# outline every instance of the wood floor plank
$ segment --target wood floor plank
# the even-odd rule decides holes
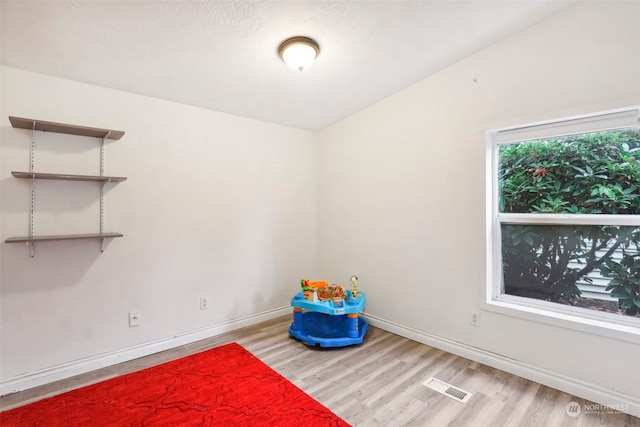
[[[502,412],[498,417],[505,420],[508,425],[527,425],[525,422],[525,417],[529,410],[534,403],[536,399],[538,391],[542,387],[540,384],[518,377],[513,386],[509,391],[505,391],[503,400],[506,404]]]
[[[275,319],[138,359],[105,368],[6,396],[0,397],[0,411],[21,406],[40,399],[232,342],[238,342],[271,367],[354,426],[373,427],[435,426],[468,427],[500,426],[609,427],[640,426],[640,419],[618,412],[605,409],[581,412],[577,417],[568,416],[565,405],[576,401],[582,408],[599,408],[592,403],[533,382],[370,326],[367,336],[361,345],[341,348],[312,348],[288,335],[291,315]],[[432,376],[473,394],[465,405],[426,387],[422,383]]]

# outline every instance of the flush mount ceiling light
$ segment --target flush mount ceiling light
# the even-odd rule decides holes
[[[291,68],[302,72],[304,70],[312,65],[319,52],[319,46],[313,39],[306,37],[299,36],[290,38],[281,43],[278,49],[279,55],[287,65]]]

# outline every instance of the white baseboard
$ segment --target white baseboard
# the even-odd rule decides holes
[[[576,379],[527,365],[515,360],[420,331],[370,314],[363,315],[371,325],[410,339],[513,374],[588,400],[607,407],[611,407],[640,418],[640,401],[636,398],[605,389]],[[177,335],[102,355],[60,365],[16,377],[0,382],[0,395],[10,394],[102,368],[208,338],[285,315],[290,314],[291,310],[290,306],[285,306]]]
[[[196,330],[108,353],[48,368],[16,377],[0,382],[0,396],[17,392],[102,368],[149,355],[218,335],[275,318],[286,315],[291,313],[291,306],[286,306],[242,317]]]
[[[612,408],[640,418],[640,402],[638,398],[626,395],[556,373],[531,366],[503,356],[420,331],[367,313],[363,315],[370,325],[404,337],[492,367],[527,379],[593,402],[600,405],[604,408]]]

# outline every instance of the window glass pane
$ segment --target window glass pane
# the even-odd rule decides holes
[[[640,126],[620,130],[592,133],[499,145],[498,158],[499,211],[513,213],[559,213],[582,214],[640,214]]]
[[[503,281],[504,293],[524,297],[571,305],[624,315],[640,316],[640,227],[587,225],[541,225],[501,224]]]

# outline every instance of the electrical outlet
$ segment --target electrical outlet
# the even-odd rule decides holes
[[[471,325],[476,326],[480,326],[480,312],[475,310],[472,310],[470,314],[470,321]]]
[[[201,310],[205,310],[209,308],[209,298],[205,296],[201,296],[200,299],[200,308]]]
[[[140,324],[141,319],[139,311],[132,311],[130,312],[129,313],[129,327],[139,326]]]

